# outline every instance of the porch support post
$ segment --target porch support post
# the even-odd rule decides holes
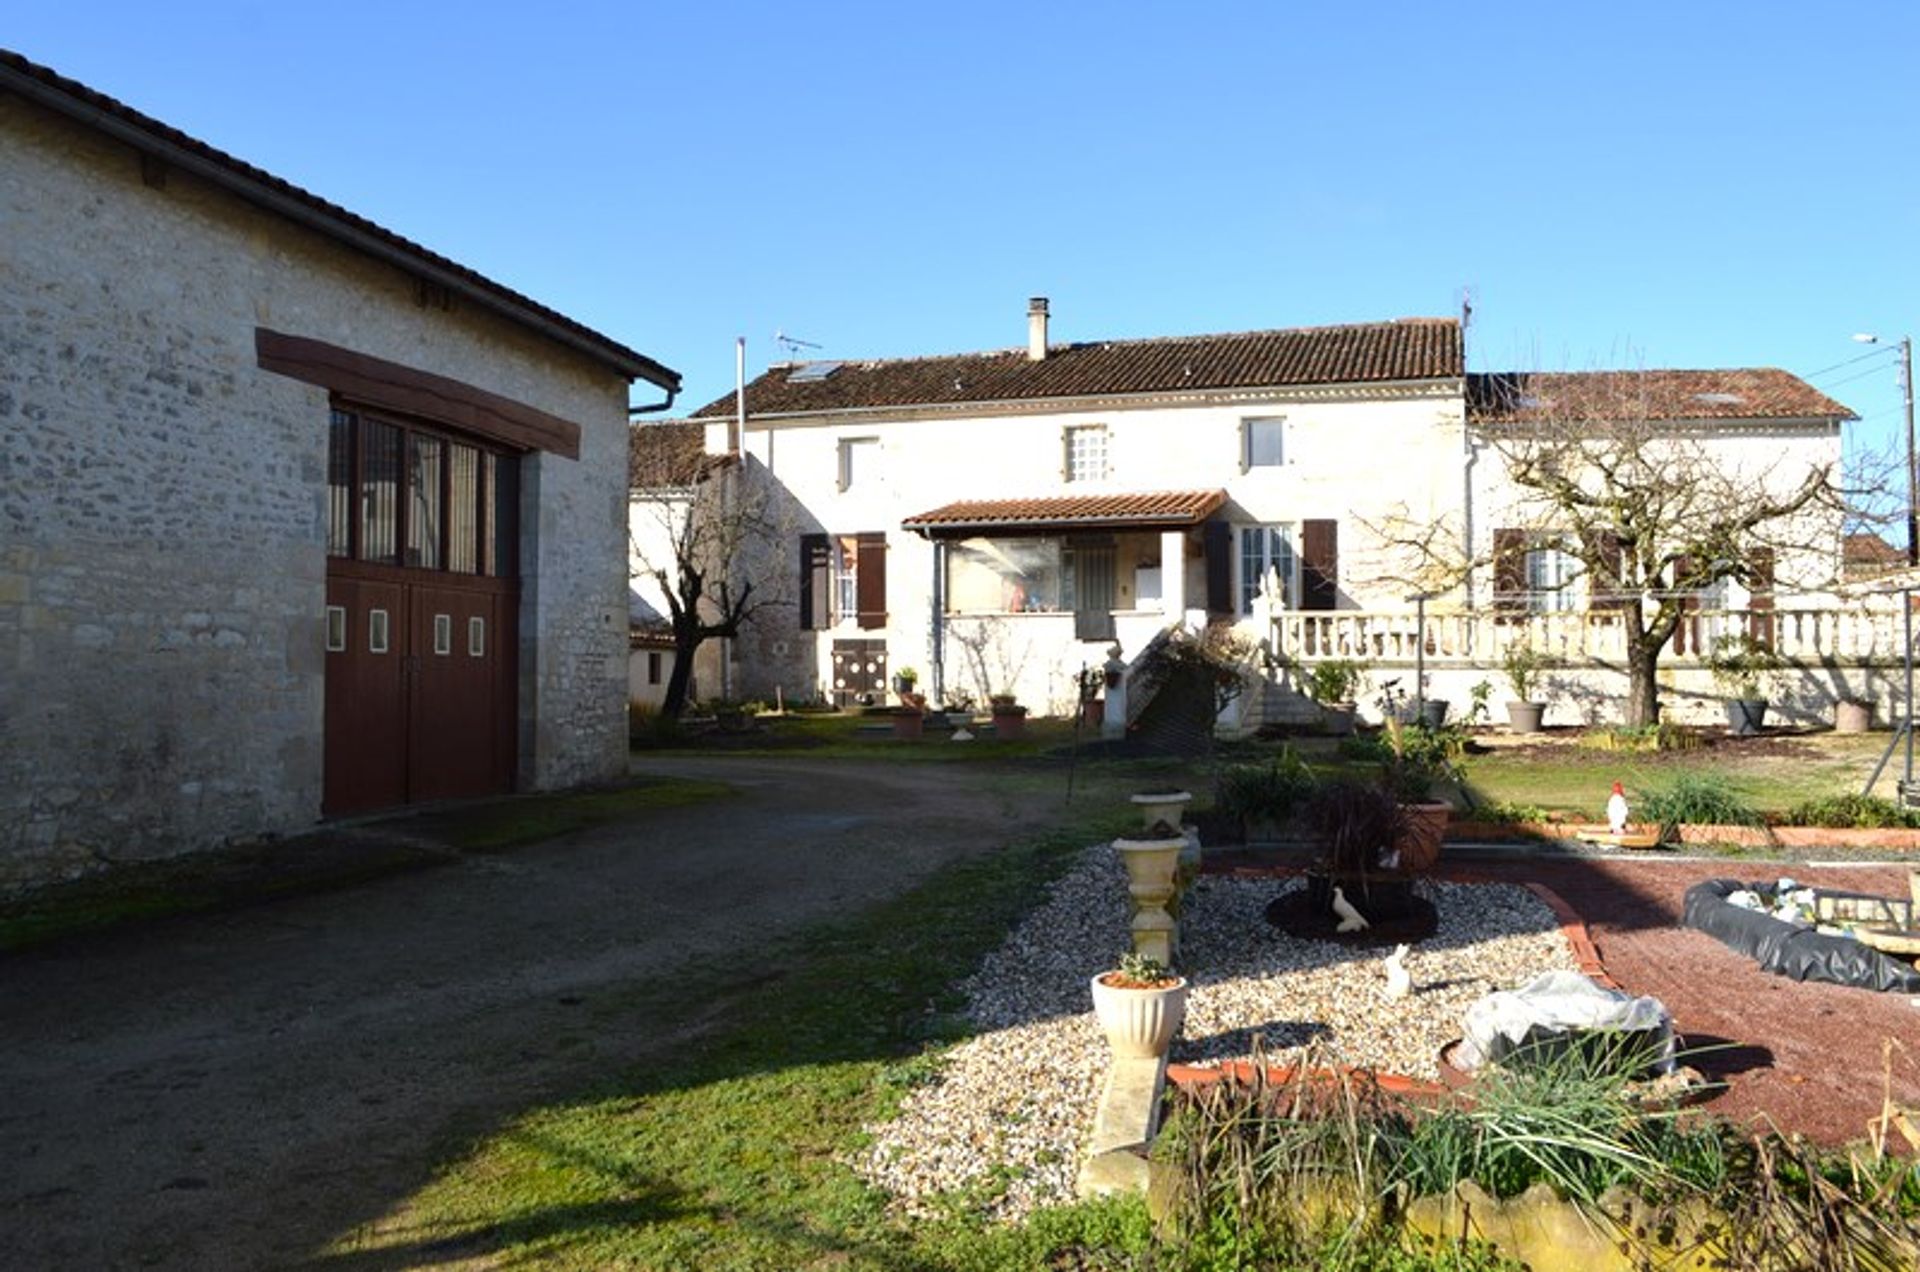
[[[1188,606],[1186,583],[1186,531],[1182,529],[1161,531],[1161,580],[1163,611],[1169,625],[1183,623]]]

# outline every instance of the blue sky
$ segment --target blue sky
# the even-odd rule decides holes
[[[1861,414],[1860,441],[1889,444],[1902,429],[1893,355],[1849,342],[1856,330],[1896,338],[1920,328],[1920,179],[1914,155],[1920,4],[1871,0],[1842,8],[1784,3],[1379,3],[1359,5],[732,4],[367,5],[356,1],[319,8],[278,4],[27,4],[8,13],[1,43],[386,225],[653,355],[684,374],[689,409],[731,389],[734,336],[747,337],[750,374],[783,357],[776,331],[816,343],[821,357],[912,355],[1020,345],[1028,295],[1051,297],[1056,340],[1240,330],[1457,312],[1463,286],[1475,295],[1469,359],[1474,368],[1779,365],[1814,379]]]

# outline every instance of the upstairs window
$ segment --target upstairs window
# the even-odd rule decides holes
[[[1069,482],[1091,482],[1104,480],[1108,474],[1108,431],[1105,425],[1069,426],[1064,435],[1064,477]]]
[[[1284,431],[1284,419],[1280,417],[1246,419],[1242,423],[1242,472],[1257,468],[1282,466],[1285,462]]]
[[[839,441],[837,486],[844,493],[858,485],[869,485],[877,478],[879,443],[878,438],[846,438]]]
[[[518,493],[515,457],[416,426],[375,418],[354,410],[334,409],[329,430],[326,545],[329,556],[410,568],[508,577],[513,573]]]

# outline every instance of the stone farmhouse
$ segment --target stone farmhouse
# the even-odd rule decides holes
[[[0,887],[30,884],[233,840],[300,831],[322,818],[439,799],[561,787],[608,778],[624,771],[623,684],[628,644],[622,513],[631,385],[674,393],[679,377],[660,363],[425,248],[16,54],[0,51],[0,666]]]
[[[1410,694],[1417,663],[1429,694],[1464,706],[1475,682],[1498,678],[1502,647],[1523,638],[1553,653],[1558,667],[1549,723],[1604,718],[1625,692],[1617,597],[1583,577],[1511,480],[1492,439],[1589,386],[1596,375],[1469,375],[1458,320],[1423,318],[1306,329],[1084,343],[1051,342],[1047,300],[1032,300],[1025,347],[954,356],[776,365],[732,393],[693,413],[712,454],[738,454],[744,471],[790,500],[790,606],[729,647],[734,696],[822,697],[842,703],[885,701],[891,674],[911,665],[936,698],[1012,692],[1038,711],[1071,710],[1078,671],[1104,665],[1114,645],[1129,664],[1168,627],[1232,624],[1264,652],[1242,723],[1309,711],[1291,677],[1317,660],[1354,657]],[[1862,688],[1848,667],[1886,668],[1897,647],[1889,612],[1838,603],[1841,527],[1836,516],[1789,559],[1756,558],[1743,574],[1689,599],[1691,618],[1670,650],[1663,706],[1679,717],[1719,710],[1700,657],[1718,633],[1755,630],[1810,671],[1787,693],[1786,714],[1814,718]],[[1700,440],[1715,465],[1776,486],[1839,457],[1847,408],[1782,370],[1632,372],[1639,407],[1658,427]],[[1447,540],[1461,572],[1420,600],[1396,526]]]

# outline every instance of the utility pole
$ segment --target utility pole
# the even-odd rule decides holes
[[[1911,336],[1905,336],[1900,340],[1902,388],[1906,434],[1908,493],[1909,497],[1907,515],[1907,560],[1909,567],[1920,566],[1920,467],[1916,467],[1914,392]]]

